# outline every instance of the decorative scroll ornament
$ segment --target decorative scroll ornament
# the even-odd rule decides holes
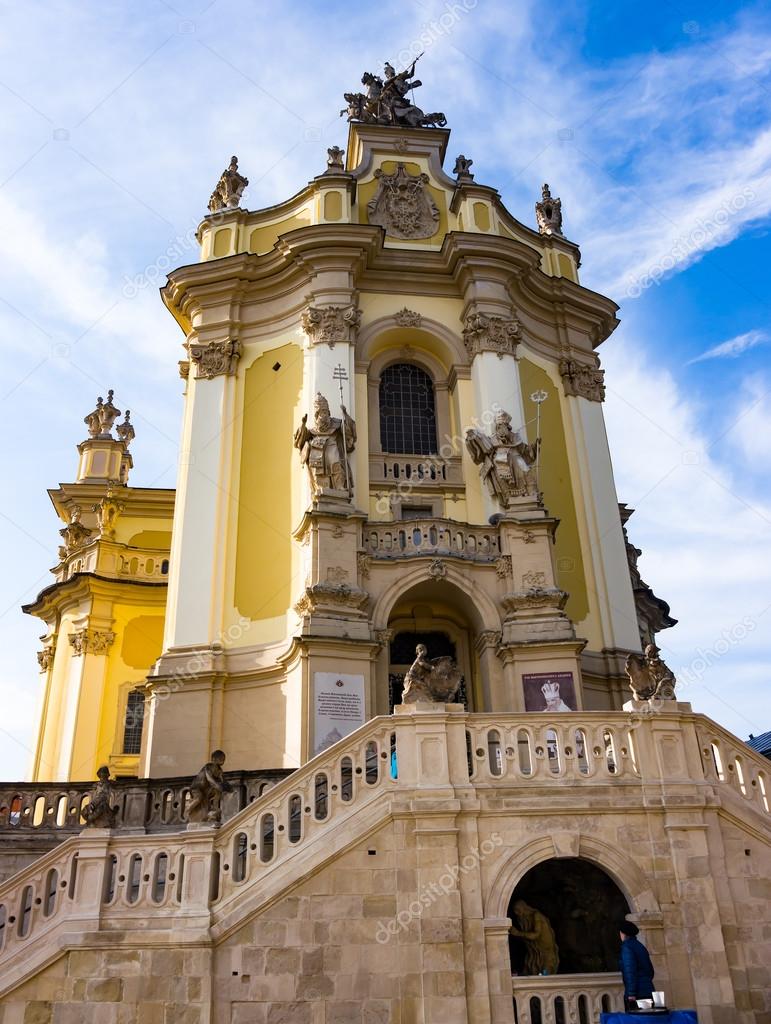
[[[241,344],[236,338],[224,341],[204,343],[191,342],[188,346],[189,355],[196,368],[195,379],[211,379],[220,375],[232,375],[236,372],[237,364],[241,354]]]
[[[446,578],[448,571],[446,564],[440,559],[433,559],[428,568],[428,575],[435,579],[441,579]]]
[[[463,330],[463,339],[469,356],[472,360],[478,353],[486,351],[494,352],[501,358],[505,355],[517,356],[517,348],[521,335],[521,327],[517,317],[507,318],[479,313],[471,313],[466,318]]]
[[[69,524],[59,531],[60,535],[63,539],[64,543],[64,556],[67,556],[87,542],[93,532],[92,530],[82,525],[80,521],[82,511],[80,505],[73,505],[70,511],[70,519]]]
[[[111,431],[115,420],[121,415],[121,411],[113,405],[113,392],[110,388],[106,404],[100,395],[97,399],[96,408],[84,418],[91,439],[113,439]]]
[[[442,127],[447,124],[445,115],[440,112],[426,114],[406,97],[409,92],[422,85],[421,81],[414,78],[417,57],[410,68],[397,74],[391,63],[386,63],[384,69],[385,81],[378,76],[365,71],[360,82],[366,89],[366,93],[358,92],[344,93],[347,107],[340,111],[340,115],[347,114],[348,121],[356,121],[368,124],[378,124],[409,127]]]
[[[88,654],[104,655],[115,640],[115,633],[111,631],[101,631],[84,628],[69,634],[69,641],[73,649],[73,656],[78,657]]]
[[[421,326],[422,320],[422,314],[409,309],[405,306],[393,316],[397,326],[404,328],[417,328]]]
[[[580,396],[592,401],[603,402],[605,397],[604,372],[597,364],[593,366],[570,359],[562,359],[559,365],[559,370],[562,377],[565,394],[569,396]]]
[[[501,555],[496,560],[495,564],[496,570],[496,574],[500,579],[504,579],[513,575],[512,556],[510,555]]]
[[[322,307],[308,306],[301,316],[302,328],[313,344],[327,344],[332,350],[336,343],[353,343],[361,322],[362,312],[354,303],[346,306],[330,306]]]
[[[402,239],[417,239],[428,238],[435,234],[439,223],[439,210],[426,186],[430,180],[426,174],[410,175],[403,163],[398,163],[396,171],[387,175],[380,167],[375,171],[378,187],[376,194],[368,204],[368,218],[370,223],[382,226],[389,236]]]
[[[369,600],[369,595],[365,590],[344,583],[336,584],[325,582],[321,582],[306,588],[303,594],[295,604],[294,608],[298,615],[305,616],[317,613],[337,614],[346,613],[359,617],[363,615],[362,609],[366,606]]]
[[[37,656],[40,672],[46,672],[53,662],[56,648],[56,634],[48,636],[44,635],[40,638],[44,645],[41,650],[37,652]]]
[[[674,700],[676,679],[674,674],[660,657],[660,652],[656,644],[647,644],[643,655],[631,654],[626,658],[625,669],[634,699],[638,701],[667,700]]]
[[[499,630],[483,630],[478,634],[475,645],[477,650],[481,651],[488,647],[497,647],[501,644],[502,638],[502,632]]]
[[[535,204],[536,217],[539,233],[549,235],[562,235],[562,223],[561,200],[551,196],[549,185],[545,183],[542,187],[542,200]]]
[[[502,602],[507,612],[512,612],[533,609],[551,609],[562,610],[568,598],[568,593],[558,588],[532,587],[525,590],[504,595]]]
[[[474,175],[470,172],[470,168],[473,164],[473,160],[466,157],[461,153],[456,159],[453,171],[458,183],[471,183],[474,179]]]
[[[208,206],[209,211],[214,213],[224,209],[234,209],[239,207],[241,198],[244,190],[249,184],[248,179],[238,172],[238,159],[235,155],[231,157],[230,165],[223,172],[210,198]]]
[[[472,459],[480,468],[480,475],[486,484],[491,495],[503,509],[509,508],[515,498],[530,496],[537,499],[538,491],[536,468],[540,442],[528,443],[511,425],[511,416],[501,409],[495,417],[493,435],[487,435],[477,428],[471,428],[466,431],[465,442]]]
[[[116,521],[125,508],[124,504],[115,500],[113,485],[110,484],[105,495],[100,502],[93,506],[92,511],[96,513],[100,537],[114,538]]]

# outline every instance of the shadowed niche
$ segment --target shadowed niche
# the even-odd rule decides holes
[[[544,915],[553,929],[559,954],[558,974],[590,973],[617,971],[619,950],[618,923],[630,910],[626,899],[614,881],[600,867],[579,858],[559,858],[543,862],[530,869],[516,887],[509,903],[508,915],[516,925],[513,907],[516,901],[521,900]],[[526,974],[527,943],[522,939],[509,936],[512,973]]]

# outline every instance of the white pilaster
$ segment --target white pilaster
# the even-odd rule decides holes
[[[486,433],[492,433],[494,415],[502,409],[511,415],[514,429],[523,430],[523,439],[529,439],[524,427],[525,417],[522,400],[518,360],[511,354],[500,355],[491,351],[481,351],[474,356],[471,367],[471,375],[474,392],[474,416],[477,424],[463,423],[463,430],[475,424]],[[501,510],[485,487],[483,498],[486,519]]]
[[[224,571],[225,555],[221,548],[231,480],[232,430],[235,377],[223,374],[209,379],[191,379],[188,386],[186,417],[182,438],[174,521],[168,608],[163,649],[213,643],[221,623],[222,590],[220,573]]]
[[[570,396],[565,399],[576,448],[574,487],[577,501],[581,502],[588,535],[588,544],[584,551],[584,558],[591,560],[596,589],[596,600],[599,613],[603,647],[639,650],[640,644],[637,620],[610,456],[601,403],[578,396]]]

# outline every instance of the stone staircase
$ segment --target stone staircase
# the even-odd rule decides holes
[[[716,724],[674,702],[658,714],[597,712],[514,715],[466,714],[460,705],[417,705],[371,721],[262,793],[218,829],[198,825],[184,832],[134,835],[89,829],[72,836],[0,885],[0,1000],[71,950],[105,948],[116,942],[132,948],[213,949],[232,940],[247,925],[335,861],[341,861],[389,823],[418,821],[407,830],[428,846],[459,833],[457,822],[484,814],[501,822],[563,817],[569,823],[584,812],[594,831],[598,813],[670,814],[716,807],[769,843],[770,832],[768,763]],[[497,876],[480,874],[480,897],[487,907],[506,906],[506,870],[496,868]],[[554,849],[562,857],[605,847],[591,838],[576,839],[555,823]],[[484,927],[505,936],[500,908]],[[640,884],[640,912],[653,903]],[[670,828],[705,828],[675,819]],[[511,1008],[511,984],[505,1003]]]

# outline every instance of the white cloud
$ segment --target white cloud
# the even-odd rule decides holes
[[[689,361],[687,365],[715,358],[735,358],[747,351],[760,345],[768,343],[771,339],[771,334],[763,330],[755,329],[738,335],[706,350],[702,353]]]
[[[698,423],[698,411],[670,373],[648,360],[640,340],[625,334],[623,324],[603,354],[608,390],[605,412],[619,498],[637,510],[627,526],[631,540],[644,550],[639,564],[644,578],[670,605],[679,625],[658,635],[667,663],[685,679],[679,696],[743,736],[762,730],[771,719],[771,692],[759,684],[765,670],[771,601],[771,502],[754,494],[765,475],[764,463],[757,464],[754,473],[732,469],[723,462]],[[742,398],[734,412],[739,417],[746,402]]]
[[[754,467],[756,472],[765,478],[768,465],[771,460],[771,380],[762,375],[750,375],[743,382],[739,409],[733,426],[726,434],[726,441],[729,446],[734,442],[738,444],[745,460],[745,464]]]

